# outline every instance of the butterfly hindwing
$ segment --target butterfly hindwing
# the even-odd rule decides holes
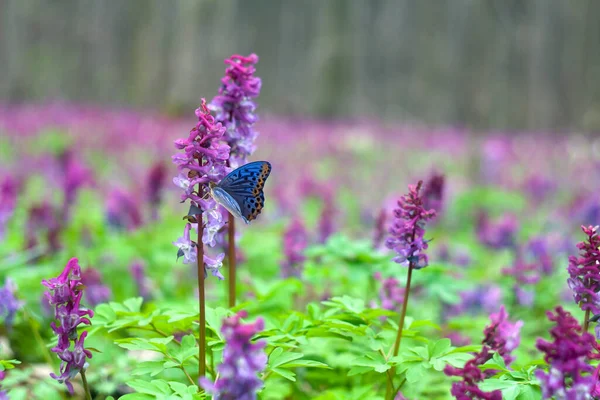
[[[271,164],[265,161],[257,161],[245,165],[233,171],[224,178],[217,186],[228,194],[239,206],[242,216],[246,222],[254,220],[261,211],[264,206],[264,195],[263,191],[264,185],[271,171]]]

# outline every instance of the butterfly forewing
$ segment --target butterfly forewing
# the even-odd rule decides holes
[[[246,222],[254,220],[261,211],[264,206],[264,198],[263,187],[271,171],[271,164],[265,161],[257,161],[245,165],[233,171],[224,178],[214,189],[220,189],[230,196],[228,200],[232,200],[240,207],[241,215]]]

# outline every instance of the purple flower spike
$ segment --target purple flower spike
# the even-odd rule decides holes
[[[308,244],[308,234],[302,222],[296,217],[284,233],[283,238],[284,253],[285,257],[283,262],[281,271],[284,278],[295,276],[297,277],[301,275],[302,265],[306,259],[304,252]]]
[[[560,307],[556,307],[556,315],[551,312],[547,313],[549,319],[557,324],[549,331],[554,341],[552,343],[538,338],[536,346],[539,350],[545,353],[544,359],[549,365],[549,370],[547,374],[541,370],[536,371],[536,375],[541,382],[544,399],[557,398],[577,400],[589,399],[595,384],[595,379],[593,375],[594,369],[586,360],[594,350],[596,342],[592,334],[582,333],[582,329],[570,313],[565,311]]]
[[[4,323],[8,328],[12,327],[16,313],[23,305],[24,303],[18,300],[15,295],[17,288],[14,282],[10,278],[6,278],[4,287],[0,287],[0,318],[4,318]]]
[[[190,132],[187,138],[182,138],[175,141],[175,146],[179,151],[172,158],[178,169],[178,176],[173,178],[173,182],[182,189],[181,200],[183,202],[189,199],[192,207],[199,208],[202,212],[204,231],[202,242],[212,247],[216,245],[215,235],[224,227],[226,222],[221,209],[213,199],[208,196],[210,183],[218,183],[230,170],[226,164],[229,157],[230,147],[225,141],[225,127],[214,119],[206,105],[206,101],[202,99],[201,106],[196,111],[198,122]],[[174,243],[185,256],[184,262],[192,262],[194,256],[188,253],[192,246],[189,237],[189,229],[188,234]]]
[[[261,87],[261,79],[254,76],[255,66],[258,61],[258,56],[252,54],[246,57],[238,55],[233,55],[224,61],[228,66],[225,71],[225,75],[221,80],[222,84],[219,90],[219,94],[210,103],[209,108],[216,113],[215,119],[226,127],[226,132],[224,137],[231,149],[229,161],[231,167],[236,168],[247,163],[247,158],[254,152],[256,147],[254,143],[258,135],[253,126],[258,119],[255,113],[256,105],[251,99],[258,97]]]
[[[50,373],[51,377],[66,385],[70,393],[74,394],[73,387],[70,381],[81,371],[87,368],[86,358],[92,358],[92,353],[84,348],[84,341],[87,335],[84,330],[79,337],[77,329],[80,324],[91,325],[89,318],[93,317],[93,311],[82,307],[80,303],[83,295],[83,289],[81,269],[76,258],[72,258],[58,277],[42,281],[43,285],[50,289],[45,295],[51,305],[55,307],[55,318],[58,323],[52,322],[51,327],[58,336],[58,345],[51,349],[61,360],[60,375]],[[71,342],[73,342],[73,348],[71,351]]]
[[[161,162],[156,162],[151,168],[148,173],[146,184],[147,196],[151,209],[152,217],[155,221],[158,217],[158,209],[162,200],[162,190],[164,186],[167,172],[165,165]]]
[[[520,342],[520,331],[524,321],[518,321],[512,324],[508,319],[508,315],[503,305],[502,305],[499,312],[491,315],[490,318],[492,323],[484,329],[484,333],[485,337],[483,343],[487,345],[503,357],[507,366],[511,364],[514,359],[510,354],[513,350],[517,348]]]
[[[403,264],[408,263],[412,264],[413,268],[418,269],[425,268],[428,264],[428,257],[424,252],[428,247],[428,242],[424,239],[425,229],[425,222],[435,216],[435,209],[426,210],[424,206],[424,201],[420,192],[423,182],[419,181],[417,185],[409,185],[409,194],[402,196],[398,202],[399,208],[394,210],[395,220],[390,230],[391,237],[386,242],[386,246],[390,249],[394,250],[399,255],[394,258],[395,262]]]
[[[226,343],[223,353],[223,362],[218,366],[219,376],[217,381],[213,382],[205,378],[201,379],[200,383],[207,392],[213,395],[213,400],[257,400],[256,392],[264,385],[257,375],[266,368],[267,358],[263,350],[267,342],[261,341],[252,344],[251,338],[259,332],[264,329],[264,321],[260,318],[250,324],[242,324],[240,320],[248,315],[245,311],[240,311],[238,314],[224,320],[221,330],[225,338]]]
[[[184,264],[189,264],[197,262],[197,258],[196,243],[191,241],[190,231],[192,228],[192,224],[187,223],[184,229],[183,236],[177,239],[173,244],[178,247],[177,258],[184,257]]]
[[[579,257],[575,256],[570,256],[568,270],[570,276],[568,280],[569,287],[572,289],[575,302],[585,311],[589,310],[593,315],[600,314],[600,296],[598,292],[600,291],[600,238],[598,235],[598,227],[582,226],[582,230],[587,236],[587,240],[577,244],[577,247],[580,251]]]

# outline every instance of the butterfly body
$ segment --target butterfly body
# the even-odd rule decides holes
[[[211,187],[211,195],[213,199],[223,206],[235,217],[243,219],[247,224],[258,216],[264,206],[264,195],[263,191],[264,185],[271,171],[271,163],[264,161],[256,161],[244,165],[236,169],[230,173],[217,184]]]

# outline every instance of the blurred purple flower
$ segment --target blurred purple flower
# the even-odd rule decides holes
[[[445,306],[442,312],[442,319],[446,320],[455,316],[463,314],[475,315],[481,313],[489,314],[493,312],[497,312],[502,301],[503,294],[501,288],[495,285],[482,285],[470,290],[460,292],[461,301],[459,303]]]
[[[481,243],[493,249],[514,248],[516,244],[516,235],[519,228],[518,220],[514,215],[508,214],[504,214],[499,221],[491,222],[486,212],[481,212],[478,217],[476,229],[477,235]]]
[[[172,158],[178,169],[179,175],[172,181],[183,190],[181,197],[182,203],[188,199],[191,201],[191,209],[196,207],[201,209],[204,226],[204,232],[202,242],[212,247],[216,244],[214,238],[216,234],[225,224],[225,220],[220,209],[212,198],[204,198],[209,192],[209,184],[219,182],[230,170],[226,164],[229,157],[230,147],[224,141],[225,127],[214,119],[207,108],[205,99],[202,99],[201,106],[196,111],[198,122],[190,132],[187,138],[182,138],[175,141],[175,147],[182,152],[175,153]]]
[[[88,303],[93,307],[101,303],[108,302],[112,295],[111,289],[102,283],[102,278],[100,273],[97,269],[88,267],[81,275],[81,281],[85,288],[85,297]]]
[[[71,207],[75,201],[77,194],[82,186],[92,183],[93,179],[92,171],[85,167],[76,157],[74,149],[66,149],[59,157],[59,162],[63,179],[63,191],[64,195],[62,213],[61,219],[69,220]]]
[[[428,266],[428,257],[424,252],[428,247],[428,242],[424,239],[425,229],[425,222],[435,216],[435,210],[426,210],[423,203],[423,199],[420,193],[423,182],[419,181],[417,185],[409,185],[409,194],[401,196],[398,202],[398,208],[394,210],[395,220],[390,230],[391,235],[386,242],[386,246],[390,249],[394,250],[399,255],[394,258],[395,262],[403,264],[410,263],[416,269],[420,269]]]
[[[439,215],[443,207],[443,203],[445,182],[445,176],[442,174],[434,173],[429,179],[424,186],[422,195],[424,207],[427,209],[431,209],[436,210],[436,214]]]
[[[462,378],[462,381],[452,383],[451,393],[458,400],[469,400],[473,399],[492,400],[502,400],[502,393],[498,390],[491,392],[483,392],[477,385],[477,384],[495,373],[490,370],[482,371],[478,368],[492,358],[493,352],[499,353],[505,360],[509,364],[514,359],[510,354],[518,345],[520,340],[519,335],[520,329],[523,323],[520,321],[511,324],[508,320],[508,316],[503,305],[499,313],[490,315],[491,324],[486,327],[484,331],[484,338],[482,342],[483,346],[481,351],[475,354],[474,358],[468,361],[463,368],[459,368],[448,365],[444,368],[444,373],[449,376],[457,376]]]
[[[0,240],[2,240],[5,234],[6,226],[9,220],[12,216],[17,203],[17,198],[18,188],[17,183],[11,176],[6,176],[0,184]]]
[[[553,181],[539,174],[534,174],[529,177],[523,184],[523,189],[536,204],[540,203],[544,200],[551,194],[555,191],[556,187],[556,183]]]
[[[548,318],[557,325],[549,331],[553,339],[553,343],[541,339],[537,340],[536,347],[545,354],[544,359],[549,365],[549,370],[547,374],[541,370],[536,371],[537,378],[541,381],[544,399],[557,398],[580,400],[589,399],[595,383],[593,374],[594,368],[585,360],[594,349],[595,339],[591,334],[583,333],[581,328],[575,319],[560,307],[556,307],[556,314],[547,311]]]
[[[375,280],[380,283],[379,295],[379,299],[381,303],[381,308],[388,310],[398,310],[404,299],[404,293],[405,289],[401,286],[399,281],[393,277],[384,278],[380,272],[376,272],[374,275]]]
[[[140,296],[147,302],[151,297],[151,287],[150,282],[148,278],[145,273],[145,269],[144,264],[140,261],[134,261],[130,267],[130,271],[136,285],[138,294]]]
[[[306,258],[304,254],[304,251],[308,245],[308,234],[302,222],[299,218],[294,218],[294,219],[285,231],[283,235],[283,245],[284,259],[282,263],[281,273],[284,278],[293,277],[291,276],[299,277],[301,274],[303,264]]]
[[[325,243],[329,237],[335,230],[335,223],[334,223],[337,211],[335,207],[335,191],[333,186],[329,183],[322,183],[315,180],[312,175],[307,174],[300,180],[300,192],[302,197],[314,197],[318,199],[322,202],[322,207],[317,226],[317,239],[319,243]]]
[[[70,381],[81,371],[87,368],[86,358],[92,358],[92,353],[84,348],[84,341],[87,335],[85,331],[78,337],[77,327],[81,324],[90,325],[91,321],[87,317],[93,317],[93,311],[85,308],[80,305],[83,294],[83,287],[80,267],[77,258],[71,258],[59,277],[41,281],[49,290],[44,294],[51,305],[55,307],[55,318],[59,323],[52,322],[51,327],[58,337],[58,344],[50,350],[56,353],[61,360],[60,371],[62,375],[50,374],[51,377],[66,385],[70,393],[73,394],[73,386]],[[72,340],[74,344],[74,349],[70,350]]]
[[[18,300],[16,296],[16,292],[17,288],[15,284],[8,276],[5,280],[5,283],[3,287],[0,287],[0,316],[3,320],[4,325],[11,329],[17,311],[23,306],[24,302]]]
[[[134,194],[128,192],[122,189],[113,189],[108,195],[106,202],[106,217],[109,225],[115,228],[120,229],[134,230],[142,225],[142,216],[140,211],[139,202]]]
[[[46,233],[46,240],[48,247],[48,253],[52,254],[61,249],[60,236],[63,227],[57,211],[51,204],[46,201],[42,203],[32,205],[28,211],[28,216],[25,228],[26,246],[27,249],[32,249],[40,245],[40,234]]]
[[[533,303],[535,294],[533,285],[534,285],[539,281],[540,277],[538,265],[535,263],[526,263],[521,249],[519,249],[513,266],[509,268],[505,268],[502,270],[502,274],[511,276],[515,279],[514,290],[519,304],[525,306],[531,306]]]
[[[540,265],[542,273],[546,275],[551,275],[554,271],[554,263],[552,255],[549,248],[550,247],[548,238],[538,237],[534,238],[530,239],[526,246],[527,249],[536,263]]]
[[[0,386],[0,400],[9,400],[9,397],[7,392],[3,390],[1,390],[1,384]],[[6,372],[4,371],[0,371],[0,381],[4,380],[6,376]]]
[[[152,219],[156,220],[158,217],[158,210],[162,200],[162,190],[164,186],[167,173],[167,170],[165,166],[162,162],[156,162],[150,169],[148,173],[146,183],[147,197],[151,210]]]
[[[250,339],[264,328],[264,321],[260,318],[249,324],[242,324],[240,320],[248,315],[245,311],[241,311],[236,315],[225,319],[221,329],[226,343],[223,352],[223,362],[218,366],[219,376],[218,380],[214,383],[203,377],[199,382],[207,392],[213,395],[214,400],[253,400],[257,398],[256,392],[264,385],[257,375],[266,368],[267,357],[263,350],[267,343],[263,341],[252,343]]]
[[[385,238],[386,232],[386,220],[387,214],[385,208],[381,208],[378,213],[375,222],[373,236],[373,249],[377,249],[381,248]]]
[[[582,226],[581,229],[587,236],[586,240],[577,244],[577,248],[580,250],[579,257],[575,256],[570,256],[568,270],[569,275],[568,284],[573,292],[574,299],[584,311],[589,310],[593,315],[600,314],[600,297],[599,293],[600,289],[600,238],[598,235],[598,226]]]
[[[499,313],[490,314],[491,324],[486,327],[484,331],[484,337],[483,344],[488,346],[502,356],[507,366],[511,364],[514,358],[510,353],[517,348],[520,342],[520,331],[524,321],[518,321],[512,324],[508,319],[508,315],[505,309],[504,305],[501,305]]]
[[[228,66],[225,71],[225,75],[221,80],[222,84],[219,90],[219,94],[211,102],[208,108],[216,113],[215,120],[223,124],[226,129],[224,137],[230,147],[230,153],[229,164],[232,168],[236,168],[247,163],[247,159],[254,151],[256,147],[254,143],[258,135],[253,126],[258,119],[255,113],[256,105],[251,99],[259,96],[261,85],[261,79],[254,76],[255,70],[255,65],[258,61],[258,56],[251,54],[246,57],[238,55],[233,55],[224,61]]]

